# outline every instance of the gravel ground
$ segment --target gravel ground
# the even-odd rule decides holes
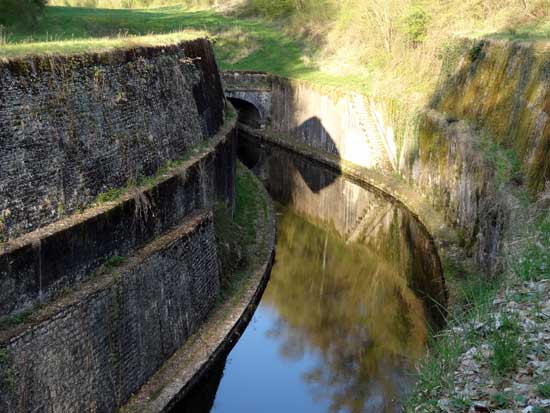
[[[455,374],[455,386],[453,394],[447,394],[439,400],[438,406],[441,411],[449,413],[461,412],[530,413],[550,413],[550,322],[550,279],[513,285],[497,295],[493,302],[492,316],[489,321],[474,321],[469,327],[455,327],[453,331],[459,335],[468,333],[467,329],[475,329],[480,340],[460,356],[458,369]],[[513,320],[515,332],[510,343],[505,341],[501,348],[507,350],[501,354],[514,354],[514,342],[517,343],[517,366],[504,373],[494,374],[495,347],[494,335],[504,334],[510,324],[508,320]]]

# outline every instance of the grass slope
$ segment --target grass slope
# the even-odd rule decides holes
[[[179,41],[206,35],[213,40],[219,64],[223,70],[254,70],[265,71],[286,77],[306,79],[327,85],[340,86],[347,89],[366,90],[370,77],[364,74],[353,76],[339,76],[321,72],[312,57],[316,49],[311,43],[294,39],[284,33],[278,25],[259,20],[230,16],[207,10],[196,10],[179,6],[151,9],[108,9],[49,7],[40,22],[31,28],[4,30],[4,42],[0,41],[0,58],[10,58],[33,54],[78,53],[92,51],[101,51],[119,47],[145,45],[171,44]]]

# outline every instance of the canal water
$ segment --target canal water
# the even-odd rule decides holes
[[[275,263],[269,283],[254,317],[233,349],[175,411],[190,413],[284,413],[392,413],[401,411],[401,402],[414,383],[414,364],[424,352],[429,334],[443,321],[445,296],[439,260],[431,239],[420,223],[403,208],[332,171],[292,154],[272,147],[251,165],[278,203],[278,238]]]

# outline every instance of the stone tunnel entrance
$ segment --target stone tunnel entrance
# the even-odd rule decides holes
[[[238,113],[238,120],[239,122],[256,129],[261,127],[262,123],[262,117],[260,112],[255,105],[247,101],[242,99],[229,97],[228,99],[234,106]]]

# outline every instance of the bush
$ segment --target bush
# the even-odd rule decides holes
[[[402,25],[404,33],[406,34],[408,39],[413,45],[417,45],[423,43],[427,36],[429,23],[431,19],[430,15],[423,9],[419,7],[413,7],[402,19]]]
[[[0,24],[8,26],[9,25],[25,25],[33,22],[44,12],[46,3],[47,0],[0,0]]]

